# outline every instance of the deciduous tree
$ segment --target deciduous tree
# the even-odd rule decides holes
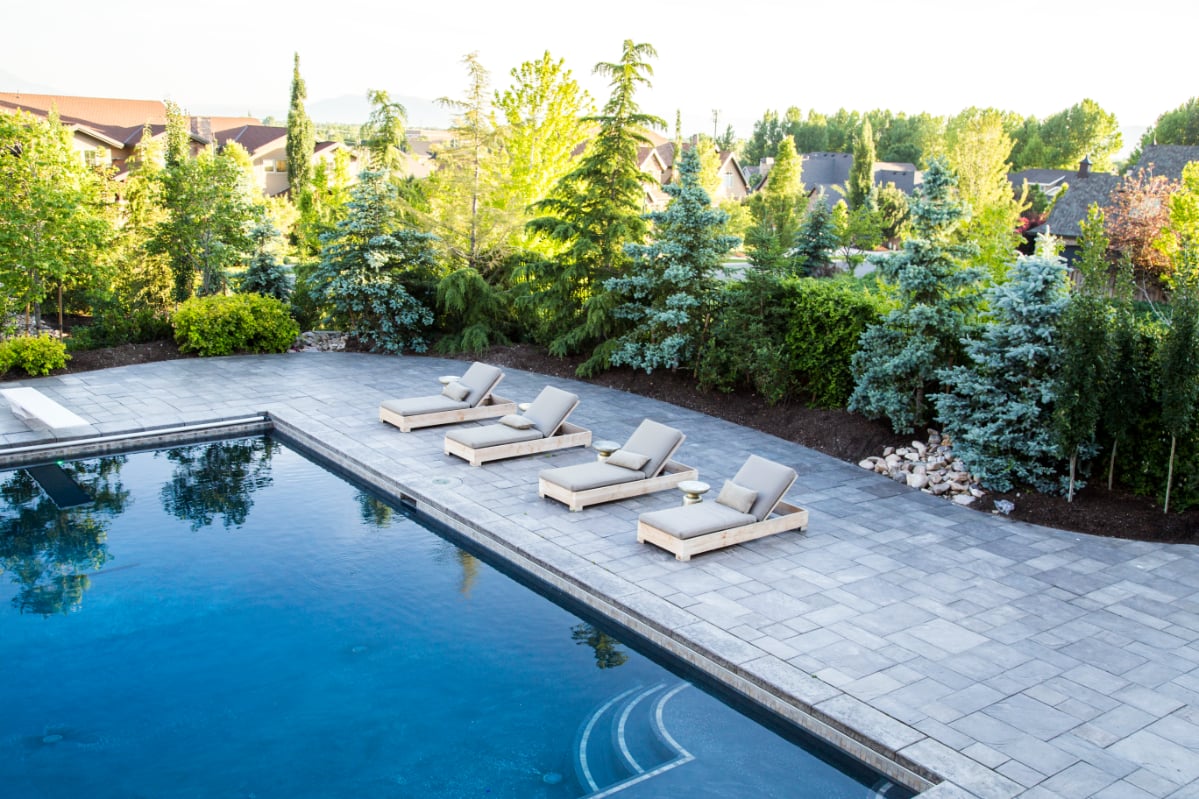
[[[1112,250],[1130,259],[1140,277],[1169,284],[1174,269],[1166,239],[1169,227],[1170,198],[1177,187],[1176,183],[1163,176],[1152,174],[1149,170],[1142,169],[1123,177],[1113,192],[1106,213],[1106,230]]]

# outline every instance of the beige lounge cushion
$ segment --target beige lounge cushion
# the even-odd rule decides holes
[[[695,504],[675,507],[643,514],[638,518],[641,522],[680,539],[687,539],[711,533],[751,524],[757,521],[752,515],[740,512],[723,504],[712,502],[703,502]]]
[[[514,429],[522,430],[526,430],[533,427],[533,422],[524,416],[517,414],[507,414],[499,419],[499,423]]]
[[[519,430],[500,424],[491,424],[483,426],[459,428],[446,432],[446,438],[460,443],[472,449],[481,449],[526,441],[537,440],[543,438],[540,432],[534,428]]]
[[[381,408],[402,416],[412,416],[424,414],[458,410],[468,407],[464,401],[456,401],[441,395],[428,396],[386,400],[381,403]]]
[[[749,511],[758,520],[764,520],[794,482],[797,476],[795,470],[789,467],[752,454],[733,478],[734,483],[757,491],[758,495]]]
[[[607,458],[606,462],[611,465],[634,470],[640,471],[645,465],[649,461],[649,457],[633,451],[621,448],[611,453]]]
[[[499,382],[503,375],[502,370],[495,366],[475,361],[462,376],[458,382],[468,388],[469,392],[464,399],[472,407],[476,406],[486,398]]]
[[[445,385],[442,391],[442,395],[453,400],[465,402],[470,394],[470,389],[466,386],[456,381],[451,381]]]
[[[685,436],[678,430],[646,418],[639,425],[622,448],[648,455],[648,460],[641,469],[645,477],[654,477],[659,473],[666,462],[681,443]]]
[[[542,436],[552,436],[579,403],[578,395],[547,385],[534,400],[523,415],[533,422],[533,426],[539,431]]]
[[[610,458],[608,462],[592,462],[544,470],[538,475],[541,479],[559,486],[567,490],[576,492],[636,481],[644,479],[643,473],[639,470],[628,469],[611,464]]]
[[[725,480],[722,489],[717,497],[716,502],[729,507],[741,513],[748,513],[758,496],[758,492],[740,485],[730,480]]]

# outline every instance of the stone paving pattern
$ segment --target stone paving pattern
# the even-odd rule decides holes
[[[536,475],[542,468],[588,461],[595,453],[580,448],[473,467],[441,451],[443,428],[403,433],[378,421],[377,406],[384,399],[438,392],[437,376],[462,373],[464,363],[445,359],[338,353],[290,353],[283,355],[181,360],[9,383],[34,387],[90,421],[96,435],[112,435],[268,412],[278,427],[369,481],[417,502],[494,549],[511,552],[552,580],[791,718],[808,711],[808,725],[870,760],[889,755],[927,799],[1024,797],[1199,798],[1199,547],[1131,542],[1046,529],[965,509],[773,436],[647,398],[573,381],[508,369],[499,393],[526,402],[549,382],[583,398],[570,420],[592,430],[596,438],[623,440],[645,416],[679,428],[689,436],[676,456],[716,488],[753,452],[792,465],[800,475],[788,498],[810,511],[810,528],[699,556],[687,563],[634,539],[637,514],[678,503],[677,490],[570,512],[562,504],[536,496]],[[0,409],[0,456],[53,438]]]

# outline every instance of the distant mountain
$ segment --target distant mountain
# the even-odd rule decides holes
[[[64,94],[54,88],[46,85],[32,82],[0,68],[0,91],[9,92],[26,92],[30,94]]]

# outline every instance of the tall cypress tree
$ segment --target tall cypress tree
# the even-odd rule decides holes
[[[315,137],[313,125],[305,110],[304,101],[307,97],[306,85],[300,74],[299,66],[300,62],[299,55],[295,52],[287,126],[287,136],[286,151],[289,192],[293,199],[305,196],[312,182],[312,163],[315,147]]]
[[[853,161],[847,187],[847,198],[851,209],[859,209],[865,205],[873,189],[874,164],[876,160],[876,148],[870,119],[864,119],[853,147]]]
[[[1199,402],[1199,289],[1196,271],[1198,253],[1190,246],[1184,245],[1181,255],[1183,263],[1178,268],[1178,286],[1171,300],[1170,324],[1161,346],[1159,379],[1162,423],[1165,430],[1171,437],[1171,447],[1163,511],[1168,513],[1178,438],[1187,434],[1193,425]]]
[[[550,353],[561,356],[598,343],[615,332],[611,310],[612,300],[602,289],[603,280],[619,275],[629,261],[624,246],[643,242],[648,226],[642,215],[645,175],[637,165],[638,148],[650,142],[642,131],[649,127],[665,128],[664,120],[641,111],[634,94],[640,86],[649,86],[653,70],[647,59],[657,56],[652,45],[625,40],[620,62],[600,62],[593,71],[610,77],[611,94],[601,114],[585,118],[599,127],[577,167],[558,181],[551,195],[534,206],[534,211],[543,215],[528,222],[529,229],[558,244],[562,251],[552,262],[541,264],[533,278],[537,285],[529,304],[546,316]],[[579,368],[589,370],[598,364],[591,363]]]

